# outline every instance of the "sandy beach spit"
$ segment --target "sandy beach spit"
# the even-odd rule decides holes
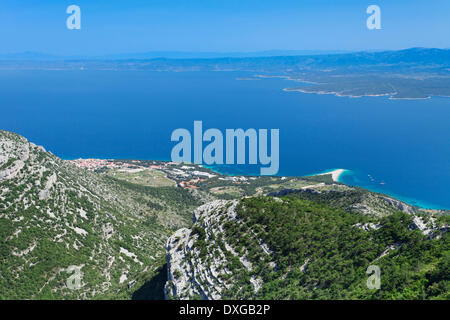
[[[347,170],[345,169],[336,169],[331,171],[319,174],[317,175],[326,175],[330,174],[332,175],[332,179],[334,182],[338,182],[341,175],[343,173]]]

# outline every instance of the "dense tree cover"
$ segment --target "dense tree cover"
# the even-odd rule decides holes
[[[378,214],[385,215],[389,215],[399,210],[384,200],[385,195],[374,193],[358,187],[354,187],[352,188],[336,188],[336,190],[329,190],[326,192],[310,192],[307,190],[292,190],[296,198],[313,201],[314,202],[319,202],[325,205],[342,209],[348,212],[360,212],[359,207],[360,203],[366,203],[373,209],[377,210]],[[418,211],[417,208],[412,208],[412,210]]]
[[[300,199],[295,194],[283,198],[282,202],[269,198],[249,198],[242,201],[237,213],[242,222],[236,223],[230,221],[225,224],[225,239],[252,263],[252,270],[248,271],[239,261],[230,262],[230,268],[236,276],[236,284],[224,294],[229,298],[254,298],[253,288],[249,283],[250,277],[260,277],[264,282],[256,298],[281,299],[449,299],[449,243],[448,233],[444,233],[440,239],[430,239],[419,231],[411,228],[412,216],[400,212],[378,219],[380,228],[367,231],[357,227],[356,224],[376,220],[360,214],[354,214],[316,202]],[[381,271],[381,290],[370,289],[365,285],[369,275],[365,272],[370,265],[377,265]],[[270,256],[257,249],[259,247],[257,239],[261,239],[271,250]],[[391,246],[397,248],[384,255],[385,250]]]

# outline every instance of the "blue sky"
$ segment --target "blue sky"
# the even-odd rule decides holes
[[[421,1],[413,0],[376,0],[372,1],[352,0],[197,0],[46,0],[0,0],[0,53],[9,53],[33,51],[57,54],[91,54],[126,53],[152,51],[197,51],[220,52],[277,50],[348,50],[399,49],[418,46],[450,48],[450,0]],[[82,30],[67,30],[66,25],[66,7],[72,4],[80,5],[82,14]],[[366,8],[372,4],[380,5],[381,11],[382,30],[367,30],[366,25]]]

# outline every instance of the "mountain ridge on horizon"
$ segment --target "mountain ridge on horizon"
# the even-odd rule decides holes
[[[9,60],[20,61],[24,60],[33,61],[72,60],[126,60],[130,59],[137,60],[170,59],[207,59],[230,58],[253,58],[276,57],[308,56],[331,55],[359,54],[366,53],[401,52],[415,50],[429,50],[450,51],[449,48],[410,47],[412,48],[396,49],[378,49],[356,50],[280,50],[276,49],[256,51],[232,51],[228,52],[212,51],[198,51],[159,50],[143,52],[100,54],[77,54],[73,55],[57,54],[48,53],[36,51],[29,51],[6,53],[0,53],[0,60]]]

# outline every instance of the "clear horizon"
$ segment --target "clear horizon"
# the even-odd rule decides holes
[[[4,59],[10,57],[14,59],[21,60],[23,55],[36,55],[35,59],[44,58],[81,58],[93,58],[91,59],[102,58],[126,59],[132,56],[147,55],[156,54],[148,59],[162,58],[175,59],[179,58],[190,59],[213,58],[223,58],[228,57],[233,58],[281,56],[283,55],[290,56],[330,54],[341,54],[363,52],[403,51],[416,48],[450,50],[450,48],[424,47],[409,47],[398,49],[378,49],[356,50],[313,50],[315,49],[303,50],[283,50],[275,49],[259,51],[172,51],[159,50],[136,52],[113,52],[101,54],[87,54],[82,53],[78,54],[58,54],[47,52],[28,51],[16,52],[0,52],[0,59]]]

